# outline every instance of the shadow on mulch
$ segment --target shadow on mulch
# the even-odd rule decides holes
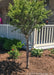
[[[0,49],[0,54],[3,54],[8,52],[10,50]]]
[[[0,49],[0,54],[9,53],[7,52],[11,50]],[[26,49],[22,48],[20,49],[18,50],[20,51],[26,51]]]
[[[22,63],[16,63],[12,61],[4,61],[0,62],[0,75],[12,75],[13,72],[16,73],[15,75],[17,75],[17,72],[18,72],[22,73],[20,72],[24,71],[24,69],[20,67]]]

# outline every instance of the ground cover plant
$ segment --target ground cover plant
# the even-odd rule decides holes
[[[8,52],[9,55],[11,59],[17,59],[19,55],[20,55],[19,50],[13,48],[13,49]]]
[[[12,44],[11,49],[8,53],[11,59],[17,59],[18,57],[19,55],[20,57],[19,49],[20,47],[21,49],[21,46],[16,47],[18,46],[14,45],[13,45]],[[19,47],[19,48],[18,48],[18,47]]]
[[[31,52],[31,56],[40,57],[41,57],[43,53],[43,49],[33,49]]]
[[[51,49],[47,49],[52,53],[50,54],[54,54],[54,48],[49,48]]]
[[[47,50],[51,51],[50,52],[49,56],[50,56],[54,55],[54,48],[51,48]]]

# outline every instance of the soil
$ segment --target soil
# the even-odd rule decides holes
[[[30,52],[29,55],[29,69],[26,69],[26,51],[20,51],[21,54],[22,55],[17,58],[19,59],[15,59],[15,63],[14,61],[11,60],[13,59],[8,59],[9,56],[8,53],[1,51],[0,52],[0,75],[54,75],[54,55],[50,56],[49,57],[50,51],[46,50],[44,50],[44,52],[42,56],[43,57],[31,57]]]

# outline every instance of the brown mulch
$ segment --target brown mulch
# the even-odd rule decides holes
[[[9,56],[8,53],[2,53],[0,50],[0,75],[54,75],[54,57],[53,56],[51,57],[49,56],[50,52],[51,51],[45,50],[42,56],[43,57],[31,57],[30,52],[29,55],[29,69],[26,69],[26,51],[20,51],[21,55],[22,56],[17,57],[19,58],[14,61],[16,62],[12,61],[12,59],[8,59]]]

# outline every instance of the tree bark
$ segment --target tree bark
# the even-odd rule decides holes
[[[26,69],[30,68],[29,67],[29,42],[28,44],[29,41],[27,36],[26,39],[27,46],[26,51],[27,49],[26,54],[26,60],[27,58],[26,63]]]

